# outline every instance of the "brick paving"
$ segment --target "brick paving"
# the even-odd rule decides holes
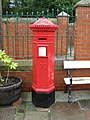
[[[0,106],[0,120],[90,120],[90,99],[89,95],[90,91],[86,91],[80,92],[79,90],[79,92],[77,91],[72,93],[73,101],[72,103],[68,103],[67,100],[67,94],[66,96],[63,92],[59,91],[61,92],[56,92],[56,101],[53,105],[48,108],[43,108],[35,107],[32,103],[31,93],[23,93],[22,96],[22,100],[23,100],[21,104],[14,106],[3,106],[5,107]],[[83,96],[82,94],[83,92]],[[60,98],[61,97],[63,98]]]

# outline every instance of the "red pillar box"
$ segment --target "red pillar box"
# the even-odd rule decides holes
[[[32,23],[29,27],[31,28],[32,32],[32,48],[33,64],[33,75],[32,92],[32,101],[35,106],[40,107],[48,107],[52,104],[54,103],[55,99],[55,94],[54,77],[54,51],[55,35],[55,30],[59,27],[47,19],[45,18],[41,18],[33,24]]]

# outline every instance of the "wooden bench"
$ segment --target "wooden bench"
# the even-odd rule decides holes
[[[90,84],[90,77],[72,77],[71,73],[70,75],[70,70],[75,69],[85,69],[90,68],[90,61],[64,61],[64,69],[67,70],[67,77],[65,78],[64,79],[66,85],[65,92],[67,93],[68,91],[68,102],[71,103],[72,102],[71,95],[71,89],[73,84]]]

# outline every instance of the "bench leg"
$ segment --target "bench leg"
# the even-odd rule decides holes
[[[69,85],[68,90],[68,102],[71,103],[72,101],[71,93],[71,89],[72,85]]]
[[[68,89],[69,85],[66,85],[64,93],[68,93]]]

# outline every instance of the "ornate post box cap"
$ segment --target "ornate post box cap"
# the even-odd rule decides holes
[[[33,24],[30,24],[29,27],[33,30],[38,30],[36,29],[40,30],[38,29],[42,30],[41,29],[45,30],[49,30],[48,29],[52,31],[55,31],[58,27],[58,26],[46,18],[41,18]]]

